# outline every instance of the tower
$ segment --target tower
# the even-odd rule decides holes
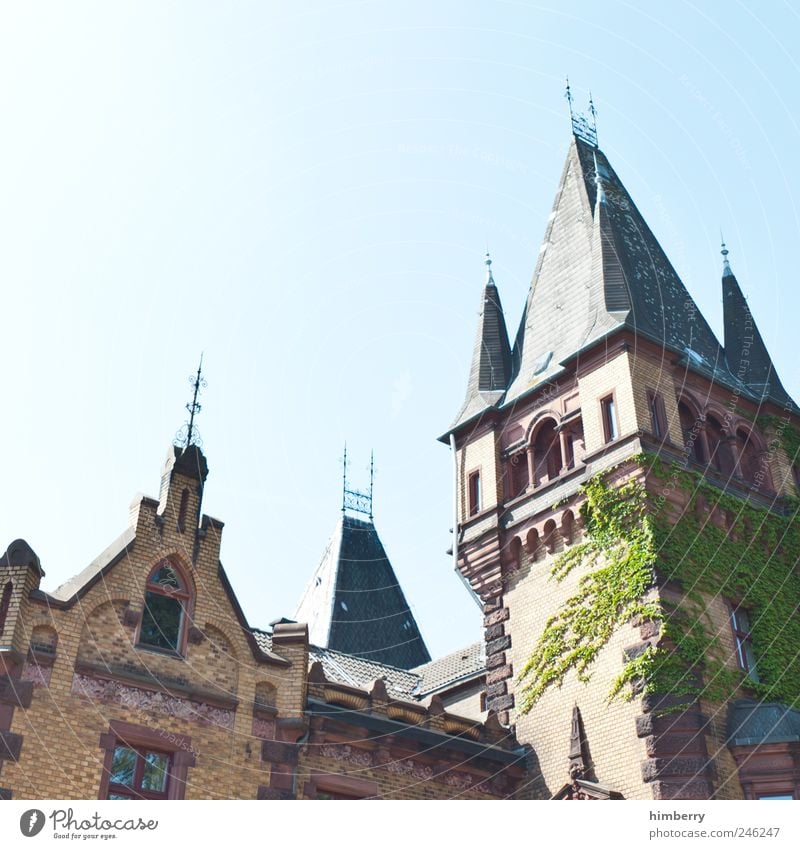
[[[534,791],[540,798],[758,798],[797,793],[799,749],[783,732],[800,722],[800,660],[784,647],[800,640],[798,557],[800,537],[792,518],[796,509],[800,412],[781,384],[723,249],[724,347],[719,343],[597,142],[596,130],[573,115],[573,135],[511,356],[499,294],[489,272],[464,404],[444,437],[457,452],[457,567],[483,602],[487,661],[487,704],[535,753]],[[581,756],[571,759],[579,724]]]

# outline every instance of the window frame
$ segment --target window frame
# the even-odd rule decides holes
[[[617,440],[620,434],[617,416],[615,392],[612,392],[599,399],[601,414],[601,419],[605,443],[608,444]]]
[[[112,763],[110,767],[106,798],[114,795],[134,799],[157,800],[168,799],[170,783],[173,779],[172,753],[141,746],[135,746],[119,741],[112,751]],[[162,791],[150,790],[142,787],[146,758],[147,754],[152,754],[165,757],[167,761],[165,785]],[[132,785],[127,785],[113,782],[111,776],[111,769],[116,751],[123,748],[132,751],[136,755]]]
[[[662,440],[669,440],[669,433],[666,417],[666,412],[663,397],[660,393],[652,389],[647,389],[647,397],[653,435]]]
[[[325,773],[314,771],[309,774],[309,779],[304,786],[304,796],[309,799],[319,799],[329,795],[337,796],[342,800],[368,800],[380,798],[378,785],[375,781],[359,778],[337,773]]]
[[[479,468],[472,471],[468,474],[467,487],[467,516],[472,517],[479,514],[482,508],[482,494],[481,469]]]
[[[136,648],[176,657],[185,657],[188,640],[189,624],[192,618],[194,595],[188,576],[182,566],[172,557],[162,557],[153,567],[150,571],[145,582],[142,612],[138,624],[135,642]],[[153,645],[142,640],[142,633],[148,608],[147,604],[148,594],[152,594],[173,599],[178,601],[181,609],[177,640],[175,648]],[[174,570],[181,587],[176,590],[170,590],[163,585],[155,583],[152,578],[165,564]]]
[[[180,800],[185,798],[188,773],[188,769],[195,766],[195,754],[190,737],[117,720],[112,720],[109,725],[109,731],[100,735],[99,746],[104,752],[102,771],[98,794],[98,799],[106,801],[114,786],[110,781],[114,752],[118,747],[122,746],[135,750],[145,750],[168,755],[169,763],[166,789],[165,794],[145,795],[137,790],[129,797],[135,800],[146,799],[161,799]]]
[[[758,683],[759,681],[752,636],[751,610],[734,601],[729,601],[729,619],[733,637],[735,654],[737,666],[744,671],[753,682]]]

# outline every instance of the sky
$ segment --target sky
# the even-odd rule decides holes
[[[252,626],[291,616],[340,513],[342,447],[347,441],[352,486],[367,485],[370,450],[375,450],[375,523],[433,655],[480,640],[480,615],[445,554],[451,542],[452,457],[441,442],[463,399],[484,279],[483,254],[489,248],[510,331],[517,327],[571,137],[563,80],[569,75],[577,109],[584,109],[590,89],[596,105],[599,142],[715,332],[721,339],[720,230],[724,232],[734,270],[787,390],[800,398],[795,344],[800,295],[797,277],[800,118],[798,114],[800,16],[789,3],[624,3],[448,2],[93,2],[0,2],[0,315],[0,475],[0,548],[23,536],[40,556],[50,590],[83,568],[127,527],[129,504],[138,492],[157,496],[163,459],[186,414],[189,380],[203,351],[206,382],[198,424],[210,468],[203,511],[225,521],[221,559]]]

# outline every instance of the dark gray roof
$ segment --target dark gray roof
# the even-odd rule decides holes
[[[420,695],[430,694],[452,686],[457,683],[482,675],[485,671],[485,655],[483,642],[478,642],[440,658],[431,661],[412,670],[420,679],[419,689]]]
[[[480,315],[471,366],[464,403],[456,418],[453,427],[457,425],[496,403],[503,396],[511,374],[511,350],[499,293],[494,281],[491,269],[491,261],[487,255],[487,281],[481,296]]]
[[[728,742],[734,745],[745,746],[766,743],[791,742],[800,740],[800,711],[778,703],[768,703],[742,699],[734,702],[729,709],[728,720]]]
[[[343,513],[321,561],[303,595],[294,618],[301,622],[308,622],[311,643],[391,666],[408,669],[430,660],[430,655],[373,523]]]
[[[781,384],[767,349],[736,278],[726,261],[722,282],[724,314],[724,345],[729,368],[761,399],[771,399],[781,406],[786,405],[797,412],[797,406]]]
[[[379,677],[385,680],[388,692],[398,698],[409,700],[417,700],[472,678],[477,678],[485,672],[485,660],[482,643],[476,643],[410,670],[402,669],[315,645],[310,646],[309,664],[320,661],[329,680],[366,689]]]
[[[347,654],[332,649],[311,645],[309,651],[309,664],[318,661],[322,663],[325,674],[329,680],[348,685],[366,689],[377,679],[381,678],[386,682],[387,690],[396,697],[408,700],[416,697],[419,690],[420,676],[410,671]]]
[[[553,377],[560,369],[560,364],[615,329],[628,327],[659,342],[692,359],[690,365],[728,383],[736,382],[727,369],[722,348],[604,154],[576,137],[571,144],[513,352],[513,377],[503,403],[509,402]],[[598,205],[598,174],[604,197]]]

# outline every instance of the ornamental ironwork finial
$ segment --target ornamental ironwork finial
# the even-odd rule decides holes
[[[371,452],[369,472],[370,478],[368,492],[354,489],[349,486],[347,475],[347,451],[345,442],[343,458],[343,481],[342,514],[349,510],[367,515],[371,521],[373,517],[374,458],[374,452]]]
[[[487,270],[486,285],[495,285],[495,282],[493,278],[492,267],[492,262],[488,249],[485,255],[484,265],[485,263]]]
[[[199,447],[203,444],[195,424],[195,417],[202,411],[202,406],[198,401],[199,392],[207,386],[207,382],[202,373],[203,354],[201,354],[197,372],[189,377],[189,383],[192,388],[192,400],[184,406],[190,415],[189,421],[181,428],[176,437],[176,444],[182,447],[194,445]]]

